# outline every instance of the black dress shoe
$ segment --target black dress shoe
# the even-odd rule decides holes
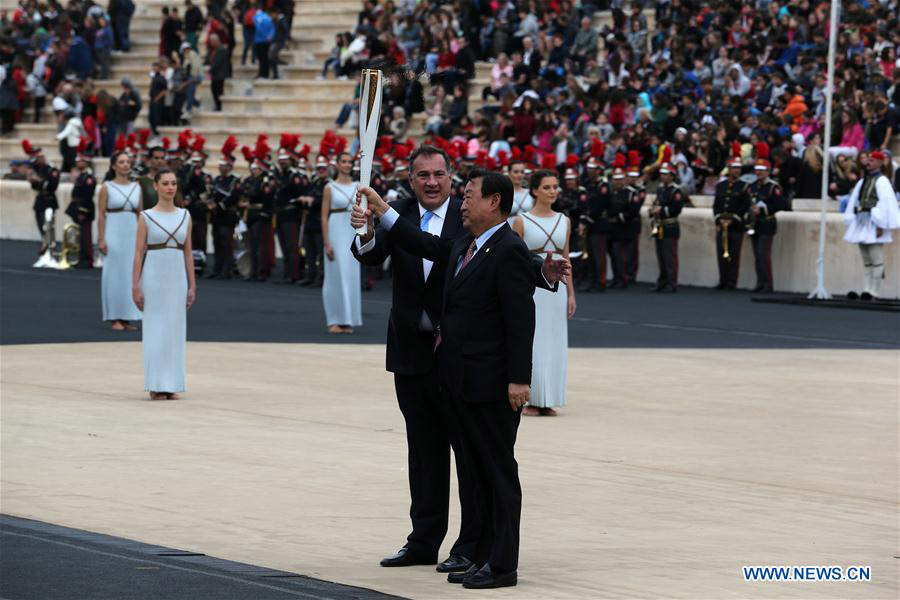
[[[860,300],[865,301],[871,301],[873,300],[873,296],[871,293],[867,292],[862,292],[860,295]]]
[[[438,564],[436,568],[437,572],[445,573],[464,572],[468,570],[474,563],[464,556],[451,554],[446,560]]]
[[[447,581],[454,584],[462,584],[466,578],[478,572],[479,568],[477,564],[473,563],[466,571],[462,572],[453,572],[448,574]]]
[[[846,296],[847,300],[858,300],[859,298],[859,293],[858,293],[854,291],[850,291]]]
[[[517,585],[517,570],[503,572],[499,572],[491,568],[490,564],[485,564],[482,568],[470,576],[466,577],[463,582],[463,587],[469,589],[490,589]]]
[[[423,557],[413,554],[408,548],[403,547],[395,554],[385,558],[380,561],[381,567],[399,567],[417,565],[433,565],[437,563],[437,557]]]

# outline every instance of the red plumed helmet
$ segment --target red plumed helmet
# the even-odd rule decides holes
[[[244,158],[248,163],[252,163],[254,159],[253,153],[249,146],[245,145],[241,148],[241,152]]]
[[[737,141],[731,142],[731,158],[741,158],[741,144]]]
[[[476,167],[480,167],[484,168],[486,166],[486,162],[488,157],[487,151],[483,150],[479,150],[476,155],[474,160],[474,164]]]
[[[492,157],[488,156],[485,161],[485,165],[488,170],[496,170],[497,166],[497,161]]]
[[[225,156],[231,157],[238,145],[237,138],[233,135],[229,135],[226,139],[221,149],[221,153]]]
[[[575,153],[571,153],[567,155],[565,166],[570,168],[575,167],[578,163],[578,157]]]
[[[130,148],[134,148],[136,143],[136,138],[137,140],[135,133],[134,134],[133,132],[128,134],[127,139],[127,146]]]
[[[311,150],[311,146],[308,144],[304,144],[304,145],[300,151],[299,150],[298,156],[307,159],[309,154]]]
[[[626,164],[626,160],[625,155],[620,153],[616,153],[613,163],[613,168],[625,168]]]
[[[508,166],[510,161],[508,155],[505,151],[501,150],[497,154],[498,161],[501,166]]]
[[[768,144],[765,142],[759,142],[756,147],[756,159],[768,159],[770,152]]]
[[[523,152],[522,157],[526,162],[530,164],[533,160],[535,155],[535,148],[531,145],[526,145]]]
[[[138,142],[141,148],[145,148],[151,132],[149,129],[142,129],[138,131]]]
[[[199,153],[203,154],[204,152],[205,139],[202,135],[198,134],[195,138],[192,146],[192,150]]]
[[[24,152],[29,156],[38,153],[41,149],[32,145],[29,139],[23,139],[21,143]]]
[[[335,155],[339,155],[345,151],[347,147],[348,142],[347,138],[343,137],[339,137],[336,141],[334,148],[335,152]]]
[[[541,168],[551,170],[556,168],[557,164],[556,156],[552,153],[548,153],[543,155],[541,162]]]
[[[192,136],[192,132],[190,129],[186,129],[178,134],[177,141],[177,146],[179,150],[184,150],[188,148],[190,144],[190,140]]]
[[[268,158],[271,150],[267,142],[268,137],[264,134],[260,134],[257,140],[254,154],[256,158],[262,161]]]
[[[590,155],[597,158],[602,158],[604,154],[605,150],[605,144],[600,140],[596,138],[593,138],[591,144]]]
[[[163,137],[162,140],[162,145],[165,150],[169,149],[171,145],[171,140],[167,137]]]
[[[397,160],[407,160],[410,154],[410,149],[405,145],[397,145],[394,149],[394,158]]]
[[[636,150],[630,150],[628,153],[628,166],[634,168],[639,167],[641,162],[640,153]]]
[[[515,160],[519,160],[517,159],[521,158],[522,154],[521,150],[516,146],[512,148],[512,158]]]
[[[124,134],[119,134],[116,139],[114,150],[117,152],[123,151],[126,146],[126,139]]]

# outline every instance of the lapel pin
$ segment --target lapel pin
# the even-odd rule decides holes
[[[486,248],[485,252],[486,254],[490,252],[491,251],[491,247],[487,247],[489,248]]]

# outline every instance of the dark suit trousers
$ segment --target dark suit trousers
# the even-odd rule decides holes
[[[657,280],[658,285],[670,285],[677,288],[678,270],[678,238],[672,237],[664,237],[663,239],[655,238],[655,243],[657,259],[659,267],[659,276]]]
[[[284,270],[282,275],[283,280],[297,281],[299,278],[299,223],[295,221],[291,222],[279,222],[277,228],[278,239],[283,259]]]
[[[477,542],[481,533],[474,492],[459,445],[459,432],[455,414],[450,403],[442,401],[436,371],[418,375],[395,375],[395,387],[399,405],[406,424],[408,448],[409,480],[411,500],[410,513],[413,529],[408,537],[406,546],[416,554],[435,557],[447,532],[448,526],[450,486],[450,450],[452,445],[455,454],[461,515],[460,533],[450,552],[474,560]]]
[[[80,245],[78,265],[82,267],[93,267],[93,261],[92,225],[92,221],[84,221],[79,223],[80,227]]]
[[[730,289],[736,289],[739,275],[739,271],[740,259],[744,233],[742,224],[733,224],[729,227],[728,236],[728,249],[730,258],[726,260],[723,256],[724,249],[723,238],[724,236],[722,230],[717,230],[716,237],[716,247],[719,272],[719,284]]]
[[[451,401],[460,422],[460,436],[465,461],[475,486],[475,494],[479,515],[482,521],[482,533],[476,551],[475,562],[480,565],[486,563],[503,570],[517,569],[519,548],[522,494],[518,474],[518,465],[513,453],[522,409],[513,413],[507,401],[484,403],[470,403],[461,398],[455,398]]]
[[[303,246],[305,250],[306,272],[306,280],[312,282],[322,281],[321,269],[318,262],[323,254],[323,238],[321,230],[312,231],[307,229],[304,232]]]
[[[214,257],[215,255],[213,274],[231,277],[234,269],[233,239],[234,233],[234,225],[213,225]]]
[[[588,252],[590,256],[592,270],[591,277],[591,285],[597,287],[602,288],[606,288],[607,262],[607,236],[604,234],[591,234],[588,238]]]
[[[751,237],[752,248],[754,253],[757,282],[757,286],[762,288],[767,291],[771,291],[773,287],[773,279],[771,261],[771,252],[774,239],[774,235],[757,233]]]

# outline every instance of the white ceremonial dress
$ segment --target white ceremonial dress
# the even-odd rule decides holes
[[[330,212],[328,219],[328,231],[329,241],[334,253],[334,261],[324,257],[323,302],[328,326],[341,325],[357,327],[362,325],[360,264],[353,256],[350,248],[355,236],[355,231],[350,223],[352,205],[355,201],[357,183],[342,184],[332,181],[327,184],[331,191]]]
[[[531,395],[528,405],[536,407],[552,407],[565,405],[567,373],[567,350],[568,344],[567,321],[567,295],[566,284],[562,282],[556,292],[536,288],[534,293],[535,317],[535,327],[533,345]],[[548,250],[553,252],[556,259],[561,259],[567,236],[569,220],[560,212],[548,217],[539,217],[532,214],[522,214],[524,240],[530,251],[545,256]]]
[[[142,271],[141,286],[144,297],[144,317],[142,330],[145,382],[145,391],[176,393],[185,390],[186,307],[188,284],[183,248],[190,226],[190,217],[185,209],[179,208],[172,213],[150,209],[142,213],[147,229],[147,250]],[[158,246],[165,243],[164,249]]]
[[[511,209],[508,219],[508,224],[512,227],[516,217],[528,212],[534,207],[534,199],[526,188],[522,190],[514,193],[513,203]]]
[[[141,195],[139,186],[135,181],[123,186],[108,180],[105,184],[107,191],[107,207],[104,238],[108,249],[103,259],[101,282],[102,314],[105,321],[116,320],[141,320],[141,313],[133,302],[132,293],[132,276],[137,228],[137,216]]]

